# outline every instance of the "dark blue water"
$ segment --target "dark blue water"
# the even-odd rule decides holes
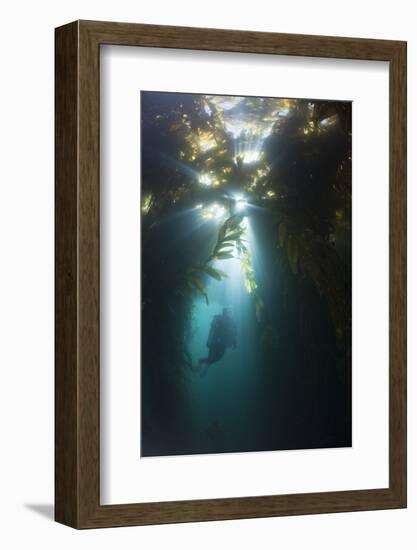
[[[258,429],[262,405],[259,401],[262,394],[260,388],[262,371],[257,361],[259,354],[257,346],[257,324],[252,296],[246,290],[238,258],[217,262],[230,277],[220,282],[213,280],[208,285],[209,306],[202,298],[197,299],[193,306],[192,335],[190,350],[195,365],[200,358],[207,355],[206,343],[213,317],[221,313],[224,307],[230,308],[237,327],[237,349],[228,349],[220,361],[210,366],[206,374],[190,372],[187,379],[190,414],[192,418],[192,428],[197,446],[210,452],[222,449],[237,450],[247,447],[249,441],[255,441]]]

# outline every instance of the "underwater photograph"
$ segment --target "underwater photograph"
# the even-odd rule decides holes
[[[352,102],[331,100],[215,95],[149,91],[140,92],[141,173],[141,331],[140,398],[141,408],[140,457],[348,447],[352,445],[351,383],[352,263],[351,237],[352,173]]]

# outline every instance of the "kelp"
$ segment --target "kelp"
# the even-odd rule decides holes
[[[256,315],[257,319],[261,320],[264,303],[259,294],[251,255],[245,237],[247,229],[243,226],[244,216],[234,214],[227,219],[220,227],[218,231],[217,240],[210,254],[203,263],[198,263],[187,268],[183,281],[185,286],[190,289],[198,291],[204,298],[208,305],[209,299],[205,285],[202,276],[206,275],[220,282],[229,276],[226,273],[217,267],[213,267],[212,263],[235,258],[239,260],[240,264],[240,268],[244,278],[245,287],[249,293],[253,295]]]
[[[300,118],[300,111],[295,116],[298,120],[297,126],[305,129],[295,134],[293,124],[289,119],[288,127],[282,126],[279,142],[286,142],[290,144],[292,156],[297,157],[297,166],[282,166],[273,169],[271,177],[286,181],[285,191],[271,207],[275,216],[277,231],[277,246],[286,256],[289,268],[294,277],[307,277],[312,280],[320,294],[326,299],[333,319],[336,339],[339,347],[346,349],[350,347],[351,301],[350,249],[351,233],[351,135],[349,129],[349,107],[342,103],[316,102],[309,105]],[[325,154],[335,160],[324,163],[323,158]],[[272,159],[273,150],[272,146],[269,153]]]
[[[227,284],[226,262],[238,257],[243,281],[250,298],[244,302],[255,344],[264,398],[272,403],[273,419],[285,433],[287,449],[298,430],[292,429],[299,421],[307,423],[321,396],[328,398],[328,380],[337,374],[344,384],[334,386],[341,413],[349,418],[349,362],[351,342],[351,106],[347,102],[180,94],[146,93],[142,99],[141,225],[142,255],[142,361],[146,368],[142,369],[143,408],[146,406],[150,451],[154,440],[165,441],[170,450],[186,452],[193,412],[185,393],[194,363],[190,354],[194,311],[203,311],[214,285]],[[333,424],[324,406],[322,424],[311,422],[318,436],[325,432],[321,427]],[[240,197],[249,203],[250,207],[239,212],[232,197]],[[213,204],[218,204],[221,215],[204,215]],[[249,218],[251,240],[248,244],[248,224],[245,215]],[[195,306],[197,296],[201,303]]]
[[[255,98],[178,94],[174,103],[170,94],[150,94],[147,98],[147,107],[143,120],[149,150],[163,150],[165,155],[154,155],[144,166],[142,176],[143,243],[146,247],[155,226],[172,207],[193,207],[197,202],[205,205],[217,201],[224,203],[224,196],[232,191],[243,193],[251,204],[268,212],[271,217],[271,235],[275,235],[277,259],[297,286],[306,278],[310,280],[328,305],[338,346],[345,349],[350,346],[351,292],[350,258],[351,224],[351,108],[349,103],[310,100]],[[268,305],[262,299],[263,290],[256,276],[250,252],[246,245],[243,218],[231,212],[227,219],[219,221],[215,244],[208,242],[201,249],[209,249],[201,261],[193,262],[191,257],[176,258],[175,269],[168,284],[175,296],[187,304],[195,291],[209,303],[206,281],[211,278],[220,284],[227,276],[219,267],[222,261],[238,256],[247,289],[253,296],[256,315],[259,321],[267,315]],[[249,147],[258,140],[263,145],[258,149]],[[211,185],[206,185],[199,180],[203,175]],[[143,273],[145,279],[151,275]]]
[[[234,258],[234,251],[240,252],[244,250],[245,246],[242,239],[245,230],[241,225],[243,220],[243,216],[231,215],[221,226],[218,231],[217,240],[211,252],[206,259],[202,263],[198,263],[188,267],[183,278],[183,284],[187,287],[193,290],[197,290],[205,299],[208,305],[209,300],[202,276],[206,275],[218,281],[221,281],[229,276],[225,272],[220,269],[213,267],[211,264],[216,261]]]

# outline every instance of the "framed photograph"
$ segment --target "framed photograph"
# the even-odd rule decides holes
[[[406,507],[406,42],[84,21],[76,21],[56,30],[56,520],[76,529],[400,508]]]

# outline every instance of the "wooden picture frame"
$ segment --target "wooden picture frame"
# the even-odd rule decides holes
[[[402,508],[406,507],[406,42],[328,37],[87,21],[77,21],[56,29],[56,334],[55,429],[56,469],[55,517],[58,522],[77,528],[92,528],[277,516]],[[389,486],[381,489],[164,502],[100,505],[99,488],[100,402],[99,301],[99,52],[103,44],[282,55],[384,61],[389,62],[390,97],[389,160],[389,399]]]

